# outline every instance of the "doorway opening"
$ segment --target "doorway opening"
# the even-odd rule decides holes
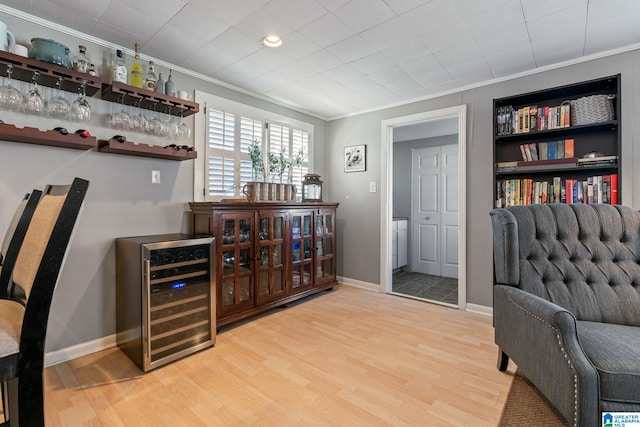
[[[465,178],[466,150],[466,105],[449,108],[386,120],[382,122],[383,158],[382,163],[381,196],[381,291],[465,309],[466,305],[466,232]]]

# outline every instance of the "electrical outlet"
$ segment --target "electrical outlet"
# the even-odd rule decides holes
[[[157,184],[158,184],[161,182],[160,177],[160,171],[153,170],[152,173],[152,183]]]
[[[369,191],[370,193],[374,193],[377,192],[377,186],[375,181],[371,181],[370,183],[369,181]]]

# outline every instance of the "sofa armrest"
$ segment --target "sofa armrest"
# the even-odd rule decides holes
[[[599,378],[596,370],[585,354],[578,340],[575,317],[570,312],[555,304],[511,286],[498,284],[494,286],[494,309],[495,341],[502,351],[517,364],[518,370],[532,382],[572,425],[599,425]]]
[[[490,213],[492,223],[493,233],[494,275],[497,282],[517,286],[520,278],[519,266],[518,225],[514,215],[506,209],[493,209]]]

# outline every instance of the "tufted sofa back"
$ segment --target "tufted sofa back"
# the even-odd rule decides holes
[[[538,204],[495,209],[491,213],[494,230],[494,250],[496,282],[515,286],[552,302],[572,312],[578,320],[583,320],[640,326],[640,213],[628,207],[602,204]]]

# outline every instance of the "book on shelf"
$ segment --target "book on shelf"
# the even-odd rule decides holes
[[[525,106],[515,109],[512,105],[496,107],[496,130],[498,135],[518,134],[557,129],[570,126],[570,103],[565,103],[555,106],[545,106],[531,105]]]
[[[611,174],[607,175],[597,175],[579,179],[555,177],[549,180],[535,180],[531,178],[497,180],[496,185],[496,207],[502,207],[543,203],[564,203],[568,204],[579,203],[599,203],[618,204],[618,174]]]

